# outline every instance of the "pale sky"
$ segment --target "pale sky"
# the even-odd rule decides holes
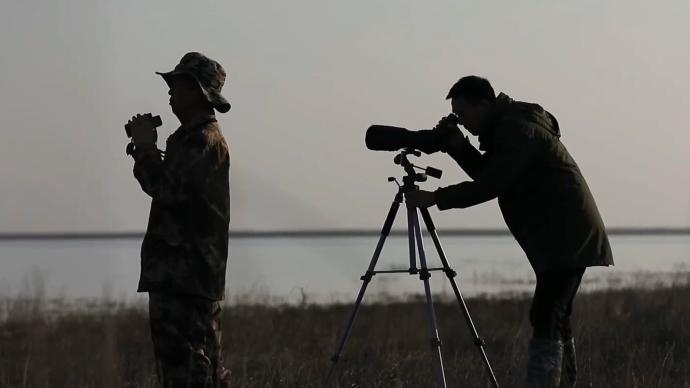
[[[371,123],[397,125],[413,129],[429,128],[451,110],[445,96],[450,86],[463,75],[476,74],[489,78],[495,89],[516,99],[540,103],[560,120],[564,143],[580,165],[608,227],[690,227],[690,1],[666,1],[416,1],[160,1],[3,1],[0,6],[0,123],[4,140],[0,144],[0,232],[83,232],[144,231],[150,202],[132,176],[132,160],[125,155],[124,122],[136,112],[154,112],[164,119],[158,138],[165,139],[178,125],[168,106],[167,87],[154,71],[169,71],[187,51],[200,51],[219,61],[230,74],[223,92],[234,108],[218,118],[231,149],[232,230],[380,228],[396,189],[385,178],[402,173],[392,162],[393,153],[367,151],[363,133]],[[471,209],[432,213],[440,228],[504,228],[495,200]],[[433,189],[468,179],[446,155],[423,156],[418,163],[444,169],[444,178],[424,183],[422,188]]]

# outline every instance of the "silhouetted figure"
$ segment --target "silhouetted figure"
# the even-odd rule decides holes
[[[158,149],[155,143],[155,130],[149,116],[136,115],[128,124],[133,139],[134,174],[144,191],[152,197],[148,226],[141,250],[141,273],[138,292],[149,292],[150,326],[159,375],[164,387],[229,387],[230,372],[224,368],[221,351],[220,304],[224,294],[230,208],[229,193],[229,158],[228,147],[214,115],[214,108],[224,114],[231,106],[220,93],[226,77],[224,69],[216,62],[199,53],[185,54],[173,71],[160,74],[169,87],[170,106],[182,125],[167,140],[165,152]]]
[[[429,153],[441,150],[450,155],[473,180],[433,191],[411,192],[406,201],[421,207],[436,205],[440,210],[469,207],[497,198],[507,226],[526,254],[536,274],[537,283],[530,313],[533,335],[528,352],[527,387],[574,387],[576,379],[575,345],[570,324],[573,301],[586,267],[613,265],[612,254],[603,223],[591,193],[577,165],[560,140],[560,130],[556,118],[537,104],[516,101],[501,93],[497,98],[488,80],[469,75],[459,80],[448,93],[454,115],[443,118],[433,130],[419,131],[416,136],[419,149]],[[457,124],[463,125],[473,136],[478,136],[481,154],[459,130]]]

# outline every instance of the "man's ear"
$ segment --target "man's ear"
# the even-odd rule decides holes
[[[479,104],[483,112],[488,112],[491,106],[491,102],[487,100],[480,100]]]

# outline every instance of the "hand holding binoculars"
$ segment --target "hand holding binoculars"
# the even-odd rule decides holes
[[[138,114],[132,117],[125,125],[125,131],[127,136],[132,139],[128,145],[126,151],[128,155],[133,155],[134,147],[141,148],[155,146],[157,139],[156,127],[163,125],[160,116],[154,116],[150,113],[145,114]]]

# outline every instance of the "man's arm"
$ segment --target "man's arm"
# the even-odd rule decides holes
[[[460,167],[474,180],[478,179],[480,174],[486,165],[486,156],[479,152],[470,142],[467,137],[458,132],[448,139],[448,144],[446,149],[446,153],[453,158]]]
[[[462,133],[458,127],[458,118],[454,115],[449,115],[442,118],[432,130],[423,130],[411,133],[411,135],[416,148],[428,154],[441,151],[451,156],[458,164],[472,179],[476,179],[483,168],[485,164],[485,159],[481,153],[471,144],[466,136]]]
[[[476,149],[462,133],[458,132],[450,136],[445,137],[441,135],[435,130],[419,130],[411,134],[412,139],[411,143],[415,144],[415,148],[427,154],[443,151],[453,158],[460,167],[473,179],[477,179],[486,164],[486,157]]]
[[[167,155],[166,159],[162,159],[157,149],[152,149],[135,151],[134,175],[139,182],[144,192],[160,202],[168,204],[179,203],[200,192],[203,188],[209,176],[220,164],[220,152],[216,149],[219,145],[211,146],[203,139],[196,138],[196,141],[188,142],[173,155]],[[196,133],[190,136],[203,137],[202,133]]]
[[[494,148],[489,155],[481,155],[483,167],[478,173],[474,181],[465,182],[455,185],[437,189],[435,193],[435,202],[440,210],[452,208],[465,208],[488,201],[495,198],[518,181],[520,176],[528,166],[538,149],[538,145],[530,135],[530,131],[513,122],[503,125],[496,129],[496,137],[494,141]]]

